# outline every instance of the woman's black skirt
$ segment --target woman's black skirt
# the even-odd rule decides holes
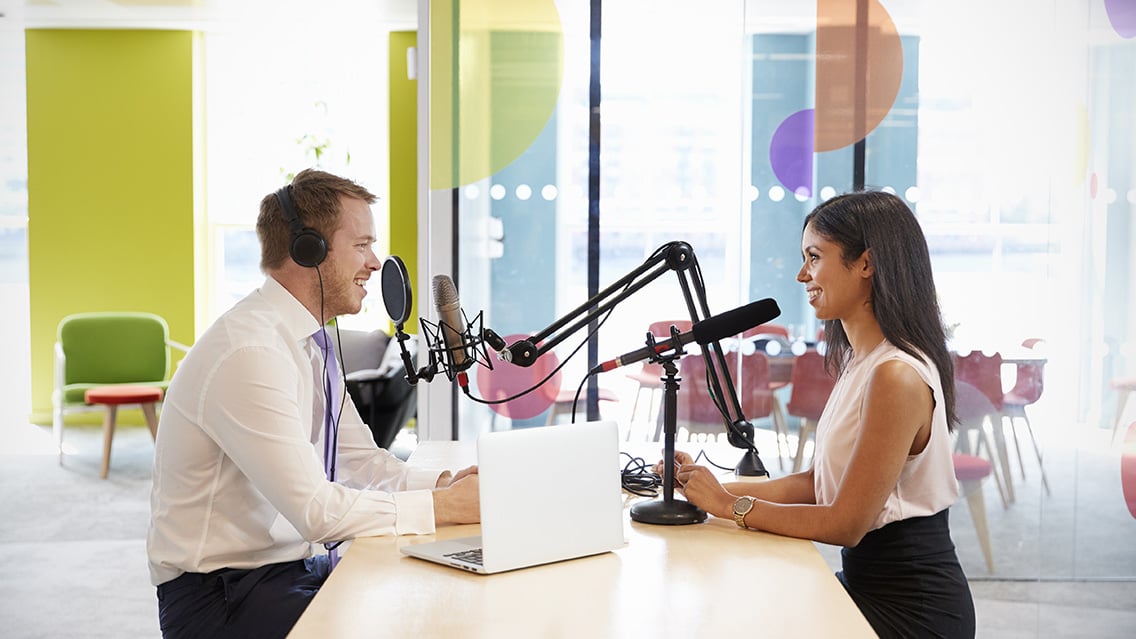
[[[975,636],[975,614],[969,585],[960,565],[949,532],[948,509],[934,515],[897,521],[867,534],[856,547],[842,549],[843,569],[837,576],[879,637],[916,637],[969,638]]]

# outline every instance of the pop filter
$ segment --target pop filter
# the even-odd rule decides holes
[[[401,258],[392,255],[385,260],[381,269],[381,288],[384,305],[389,316],[399,330],[410,317],[412,304],[412,292],[406,267]]]

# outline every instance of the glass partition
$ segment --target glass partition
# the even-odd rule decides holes
[[[769,0],[682,2],[509,3],[504,0],[456,1],[449,47],[453,91],[445,96],[452,130],[431,159],[431,189],[453,191],[456,253],[464,309],[510,340],[542,330],[639,265],[665,241],[690,242],[706,275],[708,306],[717,313],[765,296],[777,299],[791,337],[814,339],[818,327],[796,278],[802,217],[822,200],[859,187],[896,192],[915,210],[928,239],[951,347],[961,356],[973,350],[1001,353],[1003,392],[1012,392],[1026,363],[1043,367],[1043,393],[989,429],[1001,443],[995,464],[1006,493],[989,480],[983,486],[995,570],[986,565],[971,514],[963,501],[951,515],[961,555],[971,578],[1100,579],[1136,576],[1136,555],[1113,541],[1136,528],[1117,468],[1136,404],[1123,416],[1112,380],[1136,375],[1133,339],[1133,242],[1136,24],[1120,2],[938,3],[924,0],[796,3]],[[643,346],[650,322],[689,318],[673,276],[659,278],[615,308],[596,334],[590,362],[585,329],[563,341],[537,373],[496,361],[492,372],[479,366],[470,392],[483,400],[505,396],[569,360],[538,400],[498,411],[458,396],[459,437],[469,439],[486,430],[535,426],[566,418],[553,404],[572,396],[590,365]],[[600,402],[600,415],[615,418],[632,438],[652,438],[657,413],[634,406],[640,383],[619,370],[595,380],[618,400]],[[769,421],[757,421],[760,437],[772,434]],[[789,419],[789,442],[795,444],[797,424]]]

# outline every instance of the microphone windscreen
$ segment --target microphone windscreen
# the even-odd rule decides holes
[[[412,305],[412,293],[406,266],[398,256],[390,256],[385,260],[380,272],[382,297],[388,315],[396,326],[402,326],[410,317]]]
[[[705,344],[743,333],[744,331],[770,321],[780,315],[780,310],[776,302],[771,298],[766,298],[703,320],[693,325],[691,329],[695,341],[700,344]]]
[[[459,296],[455,285],[451,277],[447,275],[435,275],[432,280],[432,290],[435,306],[441,309],[450,305],[459,303]]]

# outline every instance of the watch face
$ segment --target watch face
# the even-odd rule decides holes
[[[741,497],[735,502],[734,509],[735,514],[740,515],[746,514],[752,507],[753,499],[749,497]]]

